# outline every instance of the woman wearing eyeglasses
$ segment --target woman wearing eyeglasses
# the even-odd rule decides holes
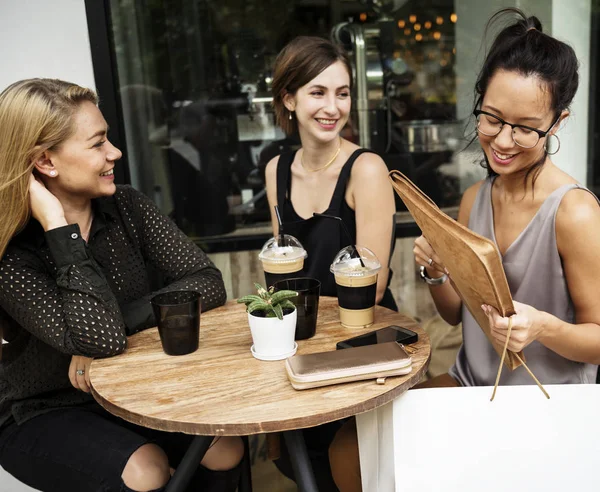
[[[600,208],[595,196],[552,162],[552,156],[561,147],[557,131],[569,115],[569,108],[578,87],[578,61],[572,48],[542,32],[541,22],[535,17],[527,17],[518,9],[506,9],[493,16],[490,22],[514,15],[518,19],[498,34],[484,63],[475,86],[477,133],[488,177],[464,192],[457,221],[496,243],[501,256],[516,310],[508,336],[509,319],[488,305],[480,307],[488,316],[493,337],[503,346],[509,337],[508,349],[515,352],[523,351],[529,367],[543,384],[595,383],[600,356],[600,262],[596,259],[600,248]],[[500,358],[447,279],[445,266],[422,235],[415,241],[414,255],[440,314],[452,326],[462,322],[463,342],[454,365],[449,372],[422,385],[428,387],[494,385]],[[359,469],[353,475],[332,457],[333,473],[342,492],[361,489]],[[356,446],[355,432],[347,426],[340,431],[329,453],[334,457],[345,447]],[[512,371],[503,371],[499,384],[510,385],[534,383],[523,367]]]
[[[500,253],[516,310],[509,338],[508,349],[515,352],[523,350],[530,368],[543,384],[578,383],[595,383],[600,356],[600,304],[597,300],[600,284],[600,263],[596,259],[600,244],[600,210],[596,197],[552,162],[552,156],[560,149],[560,140],[556,132],[569,116],[569,108],[578,87],[578,61],[571,47],[542,32],[542,25],[536,17],[527,17],[517,9],[507,9],[496,14],[491,21],[512,13],[519,17],[517,22],[501,31],[491,48],[476,83],[476,106],[473,112],[477,122],[477,133],[489,177],[469,188],[464,194],[459,211],[459,222],[495,242]],[[499,357],[444,275],[444,265],[422,235],[415,242],[414,253],[441,316],[450,324],[463,323],[463,344],[450,372],[427,384],[472,386],[493,385],[499,363]],[[500,316],[494,307],[481,306],[487,315],[494,338],[503,346],[507,338],[509,318]],[[500,384],[533,384],[532,380],[523,368],[502,373]]]

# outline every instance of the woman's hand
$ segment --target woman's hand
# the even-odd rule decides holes
[[[45,231],[67,225],[62,204],[45,186],[45,185],[31,173],[29,184],[29,198],[33,217],[41,224]]]
[[[88,393],[91,391],[91,387],[89,373],[90,366],[93,359],[82,356],[72,356],[72,357],[69,369],[69,378],[72,385],[77,389]]]
[[[445,268],[440,259],[423,235],[422,235],[415,240],[413,251],[416,263],[420,266],[426,267],[428,275],[433,278],[441,277],[443,274],[447,273]]]
[[[512,323],[511,332],[508,345],[508,350],[515,352],[519,352],[540,337],[544,327],[543,318],[543,313],[529,305],[513,301],[516,313],[512,318]],[[502,317],[494,307],[483,305],[482,308],[488,317],[491,333],[494,339],[504,346],[508,331],[508,317]]]

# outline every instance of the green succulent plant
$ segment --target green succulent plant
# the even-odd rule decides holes
[[[251,314],[256,311],[264,311],[267,317],[276,317],[281,320],[283,319],[283,309],[287,308],[291,309],[295,309],[295,304],[289,300],[299,294],[295,291],[287,290],[282,290],[275,292],[272,286],[267,289],[258,283],[254,283],[257,289],[257,295],[255,294],[244,296],[238,299],[237,302],[246,304],[247,312]]]

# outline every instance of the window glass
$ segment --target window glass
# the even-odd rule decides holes
[[[268,224],[269,214],[264,188],[264,167],[272,157],[298,146],[297,138],[285,136],[275,125],[271,104],[271,72],[275,56],[287,42],[299,35],[315,35],[330,38],[346,47],[354,67],[353,114],[343,136],[380,153],[390,169],[400,169],[441,206],[454,211],[465,188],[482,175],[481,169],[461,155],[471,107],[460,110],[457,70],[457,15],[453,0],[410,1],[276,0],[111,0],[112,28],[132,185],[152,197],[165,213],[170,214],[187,235],[200,238],[224,237],[251,227]],[[398,211],[406,210],[397,198]]]

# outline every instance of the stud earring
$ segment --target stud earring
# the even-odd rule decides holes
[[[52,170],[49,172],[50,176],[55,177],[57,174],[56,170]]]

